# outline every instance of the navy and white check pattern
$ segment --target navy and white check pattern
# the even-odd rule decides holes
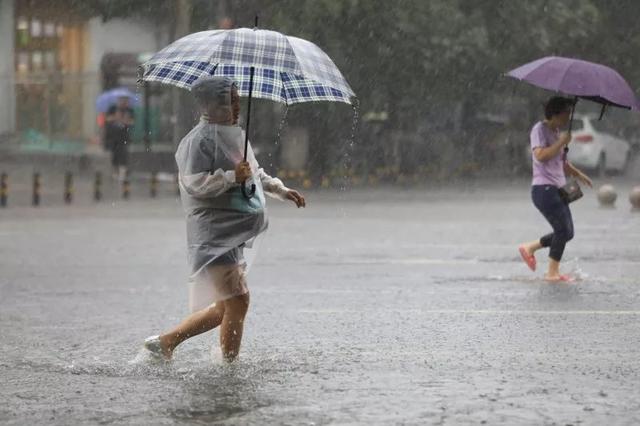
[[[314,101],[334,101],[350,103],[355,95],[342,75],[331,59],[319,48],[312,43],[295,37],[288,37],[273,31],[241,28],[233,30],[217,30],[195,33],[178,40],[160,51],[144,64],[142,80],[169,84],[188,89],[200,77],[206,75],[229,76],[237,82],[240,96],[248,96],[250,66],[255,67],[254,84],[252,96],[289,104]]]

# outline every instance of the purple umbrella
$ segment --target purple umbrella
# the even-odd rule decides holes
[[[128,97],[131,107],[138,107],[140,103],[138,97],[136,93],[124,87],[120,87],[118,88],[112,89],[104,92],[97,98],[96,103],[96,108],[98,112],[107,112],[111,106],[115,105],[120,97]]]
[[[507,76],[522,80],[541,88],[564,93],[568,95],[593,101],[603,105],[603,113],[605,107],[609,105],[635,110],[640,110],[640,103],[629,85],[619,73],[612,69],[603,65],[577,59],[550,56],[528,63],[508,72]]]

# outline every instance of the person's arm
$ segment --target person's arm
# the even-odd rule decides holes
[[[123,123],[128,126],[133,126],[135,121],[134,118],[134,112],[132,109],[128,109],[126,113],[123,113]]]
[[[188,144],[182,150],[182,144],[178,149],[180,153],[185,153],[176,155],[181,158],[178,162],[179,174],[179,185],[186,193],[196,198],[214,198],[226,192],[251,176],[251,170],[248,163],[241,162],[236,165],[235,170],[225,170],[219,168],[212,172],[207,169],[215,164],[214,155],[207,142],[201,141],[195,146]]]
[[[546,147],[541,146],[537,146],[533,148],[533,153],[536,159],[541,162],[545,162],[555,157],[568,145],[571,140],[571,135],[566,132],[564,132],[559,136],[558,140],[551,145]]]
[[[284,201],[289,200],[295,203],[298,208],[302,207],[306,207],[306,199],[297,191],[286,187],[280,179],[269,175],[261,167],[258,171],[258,177],[262,184],[265,193],[270,196]]]
[[[105,115],[105,121],[109,123],[115,122],[116,118],[115,112],[116,112],[115,108],[112,107],[108,109]]]
[[[286,200],[286,192],[289,190],[279,178],[272,177],[265,172],[264,169],[260,168],[257,173],[257,175],[261,182],[265,193],[273,198],[276,198],[282,200]]]
[[[179,174],[179,184],[188,194],[196,198],[211,198],[216,197],[224,193],[236,185],[235,171],[232,170],[226,171],[219,169],[212,174],[208,172],[204,172],[188,175]]]
[[[593,186],[591,179],[583,172],[577,168],[572,164],[568,161],[565,161],[564,168],[565,174],[575,177],[586,185],[592,188]]]

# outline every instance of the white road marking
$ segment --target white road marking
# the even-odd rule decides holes
[[[395,312],[398,313],[406,313],[432,315],[447,314],[462,314],[485,315],[614,315],[627,316],[640,315],[640,310],[622,310],[618,311],[606,310],[574,310],[570,311],[532,310],[428,310],[408,309],[406,310],[384,310],[385,313]],[[335,310],[329,309],[325,310],[319,309],[317,310],[299,310],[298,313],[325,314],[358,313],[362,313],[367,311],[353,310]]]

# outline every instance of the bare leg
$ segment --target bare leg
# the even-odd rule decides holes
[[[243,295],[234,297],[224,301],[225,308],[220,333],[220,342],[223,358],[227,361],[233,361],[238,356],[240,348],[243,332],[244,321],[249,305],[249,292]]]
[[[537,240],[535,241],[534,241],[523,244],[529,255],[533,255],[535,252],[543,247],[540,241],[541,240]]]
[[[181,343],[189,338],[211,330],[220,325],[225,314],[225,307],[224,302],[219,302],[194,313],[185,318],[180,324],[170,331],[160,336],[160,342],[166,357],[170,358],[175,348]]]
[[[552,281],[555,281],[560,279],[560,271],[559,273],[560,262],[551,258],[549,258],[549,262],[548,271],[546,275],[545,274],[545,279]]]

